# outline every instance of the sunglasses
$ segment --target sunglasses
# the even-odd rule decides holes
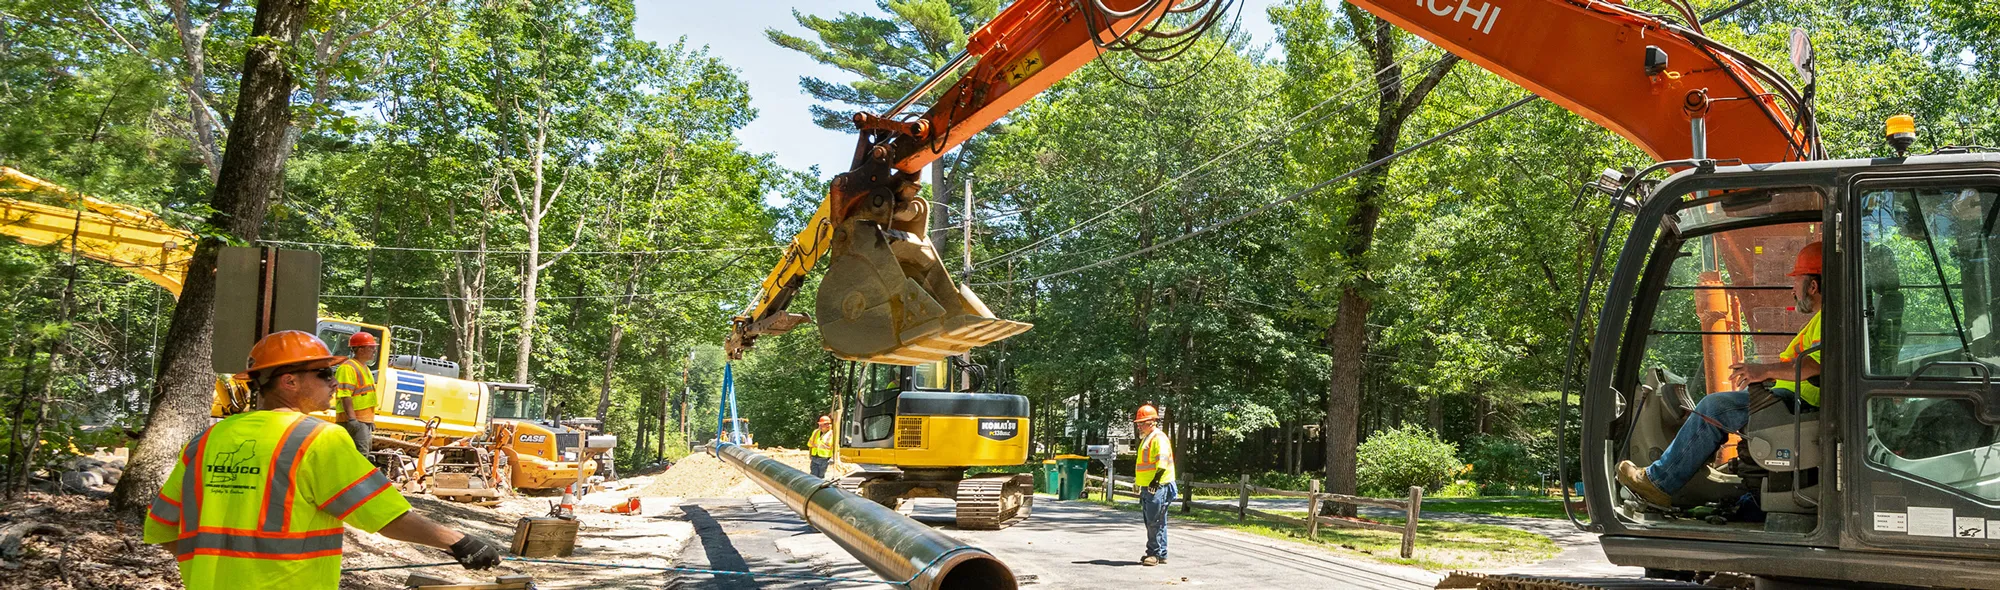
[[[335,369],[331,367],[305,370],[290,372],[286,374],[304,373],[313,375],[326,382],[333,382],[335,377]]]

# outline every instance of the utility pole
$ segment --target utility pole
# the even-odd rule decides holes
[[[683,390],[680,397],[679,428],[683,442],[687,441],[689,434],[688,429],[689,401],[690,396],[689,383],[689,376],[695,355],[695,351],[691,347],[688,354],[688,359],[683,371]]]

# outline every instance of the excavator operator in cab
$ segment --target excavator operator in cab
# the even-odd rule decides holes
[[[1777,363],[1738,363],[1732,366],[1731,382],[1742,389],[1705,395],[1695,406],[1692,419],[1686,420],[1660,458],[1643,469],[1629,460],[1618,463],[1617,480],[1648,502],[1663,507],[1672,507],[1672,497],[1721,447],[1729,433],[1742,431],[1753,412],[1783,400],[1796,413],[1802,404],[1817,407],[1819,400],[1820,351],[1816,350],[1821,341],[1822,267],[1822,243],[1816,241],[1801,248],[1790,274],[1797,312],[1813,314],[1781,354]]]

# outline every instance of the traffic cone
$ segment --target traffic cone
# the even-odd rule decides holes
[[[603,509],[606,513],[631,514],[640,512],[641,505],[640,498],[636,497],[630,497],[626,502]]]
[[[566,518],[570,518],[574,517],[576,500],[573,493],[574,483],[571,486],[565,487],[559,505],[559,517]]]

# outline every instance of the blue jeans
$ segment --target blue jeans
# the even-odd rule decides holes
[[[1167,482],[1160,485],[1155,492],[1142,488],[1140,492],[1140,502],[1147,532],[1147,542],[1146,555],[1163,559],[1167,558],[1167,536],[1166,527],[1168,513],[1177,497],[1177,488],[1175,482]]]
[[[815,477],[820,478],[824,478],[831,457],[823,457],[813,456],[810,460],[810,473]]]
[[[1673,440],[1659,459],[1646,469],[1647,477],[1661,490],[1669,494],[1675,493],[1710,460],[1727,439],[1728,433],[1739,433],[1746,426],[1749,416],[1749,391],[1728,391],[1705,396],[1696,404],[1693,415],[1688,416]],[[1788,406],[1794,405],[1794,393],[1783,389],[1772,389],[1772,393]],[[1701,416],[1711,418],[1716,424],[1712,424]]]

